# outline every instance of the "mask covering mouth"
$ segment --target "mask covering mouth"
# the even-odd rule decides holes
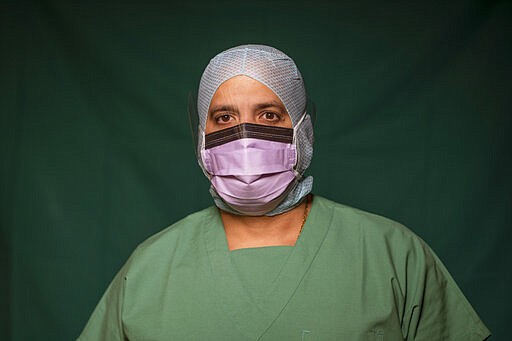
[[[299,175],[294,169],[297,162],[297,153],[294,141],[294,129],[248,123],[244,123],[204,135],[203,141],[204,145],[201,149],[201,158],[212,185],[221,198],[232,208],[241,214],[253,216],[263,215],[272,210],[280,203],[294,185]]]

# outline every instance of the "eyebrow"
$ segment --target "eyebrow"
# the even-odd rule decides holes
[[[284,105],[277,101],[271,101],[269,102],[263,103],[256,105],[255,109],[258,110],[259,110],[271,107],[276,107],[283,111],[284,113],[288,113],[287,112],[284,106]]]
[[[209,111],[209,115],[212,116],[217,112],[221,111],[236,112],[238,111],[238,108],[236,106],[232,105],[219,105],[212,107]]]

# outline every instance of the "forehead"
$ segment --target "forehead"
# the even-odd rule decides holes
[[[250,102],[255,101],[272,99],[273,101],[277,101],[284,106],[279,97],[267,86],[261,82],[244,75],[238,75],[227,80],[221,84],[215,92],[210,103],[210,107],[213,102],[224,101],[245,101]]]
[[[269,88],[279,97],[292,121],[298,122],[305,109],[306,95],[302,77],[293,60],[282,52],[276,49],[259,45],[244,45],[223,52],[212,58],[202,74],[198,90],[197,109],[200,127],[204,129],[208,115],[210,104],[215,93],[222,84],[228,80],[239,75],[245,75],[264,84]]]

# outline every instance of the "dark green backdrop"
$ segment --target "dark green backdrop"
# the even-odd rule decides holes
[[[68,340],[77,337],[109,281],[139,242],[189,213],[211,204],[207,182],[196,163],[187,116],[187,93],[193,90],[208,59],[225,48],[244,43],[263,43],[276,46],[293,57],[303,72],[309,93],[317,106],[315,157],[310,172],[315,178],[314,193],[401,221],[426,240],[439,255],[497,340],[510,338],[508,306],[511,302],[511,133],[511,2],[462,2],[356,1],[335,3],[320,1],[256,1],[240,4],[236,1],[188,1],[177,4],[153,2],[92,3],[65,1],[4,1],[0,6],[1,215],[0,340]]]

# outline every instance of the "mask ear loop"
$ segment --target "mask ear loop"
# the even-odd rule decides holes
[[[316,107],[314,102],[308,97],[306,101],[306,106],[305,110],[303,114],[293,129],[294,130],[293,135],[293,144],[296,150],[296,159],[297,161],[294,167],[294,171],[297,178],[301,178],[306,170],[305,168],[302,173],[298,173],[295,168],[299,163],[300,153],[299,155],[297,141],[298,135],[298,131],[301,126],[306,119],[309,119],[311,123],[311,127],[315,126],[316,120]]]
[[[297,123],[294,127],[293,130],[294,130],[293,135],[293,144],[296,145],[296,143],[297,133],[298,129],[306,118],[308,116],[311,121],[312,125],[314,125],[316,120],[316,108],[314,102],[313,102],[308,98],[307,97],[306,103],[306,107],[303,114],[302,115]]]
[[[297,133],[298,129],[308,114],[305,110],[303,114],[297,123],[293,128],[293,144],[296,145],[296,143]]]
[[[298,129],[301,125],[302,123],[305,119],[307,115],[307,111],[304,111],[304,112],[301,117],[297,123],[293,128],[293,137],[292,144],[295,148],[295,159],[296,161],[294,166],[293,169],[295,175],[295,179],[299,180],[302,175],[302,174],[297,171],[296,167],[299,163],[299,156],[297,144]]]

